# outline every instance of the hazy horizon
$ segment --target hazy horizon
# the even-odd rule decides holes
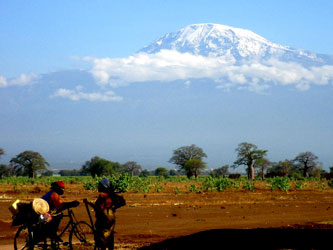
[[[236,1],[232,2],[216,1],[125,1],[119,2],[101,1],[97,3],[88,1],[76,2],[58,1],[53,3],[38,0],[31,3],[16,0],[8,2],[0,2],[0,106],[0,147],[7,153],[0,158],[1,165],[25,150],[38,151],[51,164],[50,169],[77,168],[95,156],[122,163],[136,160],[143,168],[152,169],[159,167],[176,168],[169,160],[175,148],[194,144],[202,148],[208,157],[204,160],[209,168],[216,168],[227,164],[231,165],[236,159],[235,149],[239,143],[248,142],[268,151],[267,158],[274,162],[294,158],[301,152],[312,151],[327,172],[333,164],[333,115],[333,18],[330,11],[333,7],[332,1],[319,1],[312,3],[300,1],[286,2]],[[189,28],[183,34],[178,31],[192,24],[220,24],[253,32],[242,31],[238,34],[232,31],[218,30],[213,34],[209,29],[206,37],[198,35],[208,31],[205,25],[200,31]],[[136,53],[142,49],[154,43],[160,50],[150,53]],[[215,56],[215,49],[224,42],[227,53]],[[257,35],[266,39],[256,41]],[[228,42],[237,47],[229,48]],[[225,34],[223,39],[215,36]],[[279,58],[286,51],[286,56]],[[237,42],[245,39],[245,43]]]

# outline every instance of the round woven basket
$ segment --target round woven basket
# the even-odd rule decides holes
[[[46,214],[49,210],[49,206],[48,202],[43,199],[39,198],[37,198],[33,200],[32,206],[34,210],[37,214]]]

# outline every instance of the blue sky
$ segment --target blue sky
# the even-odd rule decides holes
[[[1,0],[0,5],[0,75],[7,77],[14,77],[20,74],[33,72],[38,73],[53,72],[57,70],[85,66],[70,58],[87,56],[106,57],[125,57],[130,55],[166,33],[177,30],[189,24],[210,22],[233,26],[251,30],[269,40],[277,43],[320,53],[333,54],[333,25],[331,11],[333,7],[332,1],[255,1],[203,1],[199,0],[193,1],[153,1],[58,1],[11,1]]]
[[[136,84],[107,90],[104,95],[88,95],[80,89],[96,91],[94,79],[85,73],[72,75],[68,70],[92,69],[92,62],[81,58],[127,58],[159,37],[194,23],[217,23],[251,30],[273,42],[315,52],[333,55],[333,31],[333,1],[144,1],[11,1],[0,0],[0,83],[12,81],[18,85],[0,89],[0,104],[3,108],[0,112],[0,147],[5,148],[6,154],[1,162],[5,162],[24,150],[30,149],[41,152],[54,168],[61,166],[76,167],[96,155],[120,162],[133,160],[148,168],[160,166],[173,167],[167,161],[171,156],[172,150],[181,146],[193,144],[203,147],[208,156],[207,163],[212,169],[235,161],[234,151],[238,143],[245,141],[255,143],[261,148],[268,149],[270,159],[274,161],[294,158],[299,152],[312,151],[318,155],[325,168],[333,164],[332,147],[333,135],[330,128],[333,123],[331,116],[333,109],[332,88],[316,86],[306,91],[300,91],[288,86],[284,88],[279,86],[264,95],[251,92],[228,92],[218,91],[209,84],[203,85],[199,80],[190,86],[173,84]],[[24,85],[34,79],[43,79],[38,86]],[[112,102],[94,102],[95,98],[104,98]],[[65,95],[78,100],[56,98]],[[50,87],[59,85],[57,93]]]

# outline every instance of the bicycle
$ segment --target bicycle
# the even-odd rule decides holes
[[[84,221],[81,221],[75,224],[72,229],[69,236],[70,248],[70,250],[76,250],[74,249],[80,250],[84,250],[91,249],[96,250],[100,249],[96,246],[95,242],[95,238],[96,232],[92,218],[89,209],[88,205],[89,206],[94,209],[94,207],[89,203],[88,203],[87,199],[83,199],[90,220],[90,224]],[[75,236],[76,240],[74,238]]]
[[[65,232],[69,232],[69,236],[68,242],[64,242],[54,239],[50,237],[45,229],[45,225],[40,223],[28,224],[24,224],[18,228],[14,238],[14,250],[26,250],[41,249],[45,250],[52,249],[60,249],[60,246],[69,247],[69,249],[74,250],[73,243],[79,242],[86,247],[83,249],[89,249],[88,246],[95,247],[94,232],[91,226],[87,223],[83,221],[78,221],[75,216],[71,208],[66,208],[67,214],[60,215],[63,217],[68,217],[69,219],[67,223],[63,229],[59,233],[57,238],[59,239],[67,233]],[[68,231],[69,227],[71,227],[70,231]]]

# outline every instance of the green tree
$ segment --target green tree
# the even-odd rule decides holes
[[[150,171],[146,169],[145,169],[143,170],[142,170],[139,176],[142,177],[147,177],[151,175],[151,171]]]
[[[96,156],[90,159],[90,161],[86,161],[84,165],[82,167],[82,171],[88,173],[93,177],[106,175],[111,176],[109,175],[119,174],[122,168],[121,164],[117,163],[119,162],[113,162]]]
[[[1,160],[1,156],[5,154],[5,152],[1,147],[0,150],[0,158]]]
[[[158,176],[168,177],[169,173],[168,169],[167,169],[163,167],[159,167],[155,169],[155,175]]]
[[[229,174],[229,165],[225,165],[223,166],[219,167],[221,168],[214,169],[212,170],[210,174],[212,174],[210,175],[214,177],[216,176],[220,176],[224,178],[225,177]]]
[[[178,176],[179,174],[177,170],[175,169],[170,169],[169,171],[169,175],[172,176]]]
[[[196,159],[202,161],[202,158],[207,157],[207,156],[201,148],[196,146],[197,145],[192,144],[191,146],[184,146],[177,149],[173,151],[173,154],[169,161],[169,162],[177,165],[180,169],[184,170],[187,176],[193,176],[195,172],[188,172],[188,170],[186,170],[185,164],[190,160]],[[193,163],[189,163],[189,164],[193,164]],[[195,163],[195,164],[199,164],[197,163]]]
[[[304,152],[299,154],[295,157],[294,161],[298,163],[298,169],[302,172],[304,177],[309,177],[309,176],[311,172],[318,164],[318,162],[316,161],[318,158],[314,153],[310,152]]]
[[[188,160],[185,164],[184,169],[186,173],[187,177],[191,178],[193,175],[196,179],[200,173],[200,170],[202,170],[206,168],[206,163],[201,160],[201,159],[196,158]]]
[[[6,177],[10,176],[8,166],[5,164],[0,164],[0,178]]]
[[[312,177],[320,178],[322,174],[326,173],[325,172],[322,168],[321,166],[316,166],[312,169],[311,174]]]
[[[41,172],[41,176],[49,176],[47,177],[52,176],[53,176],[53,171],[49,170],[45,170]]]
[[[83,176],[87,174],[88,173],[84,172],[81,168],[81,170],[74,169],[72,170],[60,170],[59,173],[61,176]]]
[[[330,166],[329,169],[330,169],[330,173],[333,173],[333,166]]]
[[[38,171],[39,172],[45,170],[47,170],[46,166],[49,166],[49,163],[44,159],[40,153],[32,151],[25,151],[17,155],[14,159],[13,157],[10,161],[15,171],[15,172],[23,175],[27,175],[31,178],[35,178]]]
[[[254,167],[258,169],[258,175],[260,175],[261,179],[264,180],[265,178],[265,174],[270,167],[272,166],[272,162],[271,162],[266,158],[259,158],[261,159],[257,159],[254,164]]]
[[[267,171],[270,176],[292,176],[294,171],[295,171],[295,166],[292,160],[289,160],[285,159],[287,160],[276,162],[278,163],[272,163],[272,167]]]
[[[6,176],[8,176],[8,166],[5,164],[1,164],[0,167],[0,178],[2,178]],[[5,152],[1,147],[0,150],[0,158],[1,160],[1,156],[5,154]]]
[[[142,167],[137,163],[133,161],[129,161],[123,164],[123,168],[124,172],[130,173],[129,174],[133,177],[135,175],[139,175],[142,170]]]
[[[254,165],[255,161],[262,158],[266,155],[267,151],[268,150],[259,150],[256,145],[245,142],[239,144],[235,151],[237,152],[237,158],[235,162],[234,163],[236,167],[242,165],[248,166],[247,167],[247,169],[248,179],[254,180]]]

